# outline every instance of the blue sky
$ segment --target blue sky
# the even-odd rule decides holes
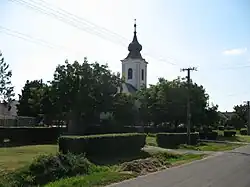
[[[90,61],[97,61],[101,63],[107,63],[114,72],[121,71],[121,59],[125,58],[128,52],[127,47],[132,38],[133,32],[133,20],[137,18],[138,32],[138,40],[143,45],[142,55],[149,62],[148,69],[148,83],[153,84],[157,82],[158,77],[164,77],[171,80],[179,76],[187,76],[179,69],[191,66],[198,66],[198,71],[191,74],[194,81],[203,85],[210,96],[210,102],[220,105],[218,109],[230,111],[235,104],[240,104],[250,99],[249,75],[250,69],[250,0],[212,0],[208,1],[198,0],[105,0],[62,0],[58,1],[54,0],[12,0],[0,0],[0,49],[13,72],[12,82],[15,87],[15,91],[18,95],[26,80],[42,79],[48,80],[52,78],[56,65],[64,63],[65,59],[81,61],[86,55]],[[80,24],[75,28],[54,18],[36,11],[19,3],[24,1],[42,6],[44,1],[51,4],[50,8],[61,8],[99,26],[93,28],[92,25]],[[29,39],[23,40],[5,33],[14,34],[2,28],[7,28],[30,36]],[[53,47],[26,41],[34,38],[50,42]],[[100,30],[100,26],[108,30]],[[119,34],[112,36],[111,32]]]

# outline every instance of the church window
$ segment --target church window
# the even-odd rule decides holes
[[[132,79],[133,77],[133,72],[132,68],[129,68],[128,71],[128,79]]]
[[[144,69],[142,69],[141,72],[141,79],[144,80]]]

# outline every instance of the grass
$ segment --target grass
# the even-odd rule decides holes
[[[94,173],[90,175],[84,176],[79,176],[63,179],[57,181],[49,184],[45,185],[45,187],[67,187],[71,186],[78,187],[91,187],[96,186],[96,187],[100,186],[104,186],[109,184],[114,183],[131,178],[135,177],[136,175],[131,173],[111,172],[102,172],[100,173]]]
[[[146,145],[153,146],[158,146],[156,140],[156,136],[147,136],[146,139]]]
[[[158,171],[165,168],[174,166],[182,164],[196,160],[201,159],[205,156],[204,155],[180,154],[176,154],[165,152],[148,152],[150,157],[143,159],[135,160],[128,162],[123,163],[117,167],[117,171],[112,170],[98,173],[94,173],[90,175],[84,176],[79,176],[62,179],[58,181],[47,184],[45,187],[65,187],[69,186],[82,187],[94,187],[103,186],[121,181],[135,177],[142,174],[146,174],[147,172],[151,172]]]
[[[58,148],[58,146],[56,145],[36,145],[32,146],[26,146],[16,147],[0,148],[0,174],[3,172],[16,170],[17,169],[22,167],[32,162],[33,159],[38,156],[42,154],[50,154],[50,153],[54,154],[57,152]]]
[[[236,144],[224,143],[200,143],[196,145],[180,145],[179,148],[182,149],[188,149],[202,151],[225,151],[234,149],[239,147],[243,145],[239,144]]]
[[[201,151],[225,151],[234,149],[243,145],[239,144],[221,143],[200,143],[196,145],[185,145],[187,144],[181,145],[177,148],[180,149],[187,149]],[[250,144],[250,136],[248,136],[238,135],[234,137],[230,137],[218,136],[218,140],[228,141],[237,142],[249,142]],[[146,141],[146,145],[153,146],[157,147],[156,137],[154,136],[147,136]]]

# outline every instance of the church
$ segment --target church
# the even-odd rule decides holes
[[[141,54],[142,46],[138,41],[136,28],[137,26],[135,21],[134,28],[134,34],[132,42],[129,44],[128,49],[129,53],[125,59],[121,60],[122,64],[122,75],[125,81],[125,82],[122,86],[122,92],[124,93],[128,93],[133,94],[143,86],[147,86],[147,66],[148,62],[143,58]]]

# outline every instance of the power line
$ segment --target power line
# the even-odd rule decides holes
[[[64,10],[63,11],[65,12],[61,12],[57,10],[55,10],[49,7],[45,6],[40,3],[35,2],[37,5],[35,5],[31,3],[29,3],[23,0],[8,0],[10,1],[18,3],[27,7],[31,9],[39,12],[46,15],[51,16],[58,20],[63,22],[74,27],[83,31],[85,31],[91,34],[94,34],[102,38],[112,42],[116,44],[122,45],[124,48],[125,44],[123,42],[119,41],[122,37],[123,39],[125,38],[117,34],[114,34],[114,32],[112,32],[113,35],[120,36],[119,39],[114,41],[115,37],[109,38],[102,33],[102,31],[100,32],[98,32],[99,26],[95,25],[93,26],[97,27],[97,32],[91,28],[86,27],[86,23],[80,21],[80,17],[78,15],[77,17],[78,19],[74,18],[76,17],[75,15],[68,12]],[[176,65],[178,64],[169,61],[162,58],[159,58],[155,56],[150,54],[145,54],[148,56],[159,61],[167,63],[172,65]],[[85,25],[85,27],[79,27],[79,23],[81,26]],[[72,20],[72,16],[68,16],[70,15],[74,15],[74,16]],[[111,32],[109,30],[105,29],[105,31]],[[34,3],[34,2],[35,1],[30,0],[30,1]],[[47,11],[49,10],[50,12]],[[42,9],[41,7],[42,5]]]

